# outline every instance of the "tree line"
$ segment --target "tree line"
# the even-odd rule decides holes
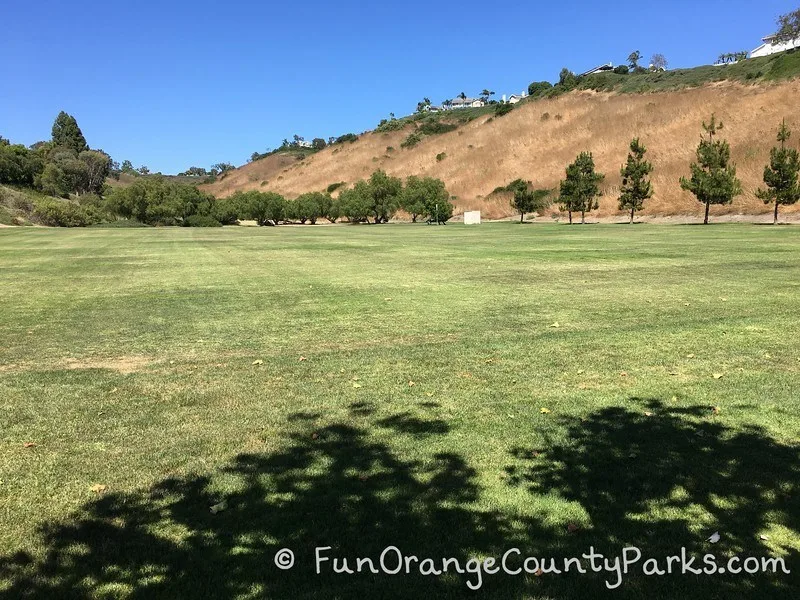
[[[702,124],[704,134],[696,150],[696,159],[690,165],[690,176],[680,178],[680,187],[690,192],[705,206],[704,224],[708,224],[711,205],[731,204],[736,197],[742,193],[742,185],[736,174],[736,165],[731,162],[729,142],[718,138],[724,124],[712,114],[710,121]],[[774,206],[773,223],[778,223],[779,206],[795,205],[800,199],[800,155],[796,149],[786,147],[792,133],[783,121],[776,136],[779,144],[770,150],[770,163],[764,169],[763,179],[765,186],[755,191],[757,197]],[[600,185],[605,178],[604,174],[597,172],[591,152],[582,152],[566,169],[565,178],[559,183],[558,208],[569,215],[569,223],[573,224],[573,213],[581,213],[581,223],[585,222],[586,213],[598,208],[598,199],[601,195]],[[653,164],[645,159],[646,148],[638,137],[631,141],[626,163],[620,170],[622,182],[618,208],[630,213],[630,223],[634,222],[635,213],[643,209],[645,201],[651,198],[654,190],[649,177],[653,170]],[[541,211],[549,206],[551,189],[533,189],[532,182],[519,179],[501,189],[513,192],[512,207],[519,212],[521,222],[525,213]]]
[[[387,223],[399,210],[403,210],[411,216],[413,223],[423,219],[431,222],[444,223],[452,217],[454,208],[444,182],[436,178],[409,176],[404,183],[401,179],[387,175],[383,170],[377,170],[368,179],[359,181],[351,188],[343,189],[335,199],[329,192],[312,192],[303,194],[292,200],[285,198],[278,193],[257,191],[237,192],[226,200],[219,200],[218,204],[225,203],[231,215],[236,214],[237,220],[255,220],[259,226],[276,226],[282,223],[316,224],[318,220],[324,219],[332,223],[344,218],[353,223]]]
[[[112,170],[112,158],[102,150],[90,148],[74,117],[62,111],[55,119],[49,141],[38,142],[29,147],[19,144],[14,144],[0,136],[0,183],[32,188],[52,196],[68,197],[72,194],[102,194],[106,179]]]

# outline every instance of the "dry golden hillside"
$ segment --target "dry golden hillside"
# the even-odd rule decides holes
[[[724,123],[723,137],[729,141],[745,192],[730,206],[712,208],[713,214],[762,214],[771,210],[755,197],[778,125],[783,118],[796,133],[791,142],[796,146],[800,140],[800,80],[778,84],[753,86],[730,83],[713,84],[697,89],[640,95],[575,92],[555,98],[523,103],[506,116],[492,119],[485,115],[447,134],[428,137],[411,150],[399,147],[412,128],[401,131],[365,134],[357,142],[333,146],[304,160],[275,156],[246,165],[204,189],[219,196],[227,196],[238,190],[272,190],[291,198],[304,192],[323,190],[331,183],[342,181],[351,183],[380,168],[395,176],[423,175],[441,178],[455,198],[457,212],[480,208],[489,219],[512,215],[507,196],[490,195],[493,189],[519,177],[532,180],[538,187],[556,188],[566,166],[582,150],[592,150],[598,169],[606,175],[598,216],[617,215],[617,192],[620,182],[619,169],[625,159],[630,138],[638,135],[648,147],[648,157],[654,164],[654,198],[645,204],[644,215],[700,215],[702,206],[678,185],[679,176],[686,175],[701,133],[701,123],[714,112]],[[800,212],[800,206],[782,208],[783,213]],[[435,160],[438,153],[446,153],[444,160]]]

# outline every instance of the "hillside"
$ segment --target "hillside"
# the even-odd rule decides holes
[[[725,124],[723,135],[729,142],[745,192],[732,206],[712,208],[714,214],[762,214],[770,211],[753,193],[760,182],[778,126],[783,118],[796,133],[791,142],[796,146],[800,137],[800,80],[750,85],[734,81],[715,82],[700,87],[641,94],[579,90],[553,97],[522,102],[507,116],[495,117],[485,112],[451,132],[425,137],[415,147],[406,149],[400,146],[417,125],[410,121],[403,130],[363,135],[357,142],[333,146],[302,160],[277,154],[244,166],[203,189],[224,198],[238,190],[273,190],[291,198],[307,191],[323,190],[331,183],[342,181],[352,183],[380,168],[395,176],[423,175],[441,178],[455,198],[457,212],[480,208],[489,219],[512,215],[507,196],[491,192],[518,177],[532,180],[537,186],[555,188],[569,162],[582,150],[592,150],[599,170],[606,174],[598,216],[616,215],[616,197],[620,182],[619,171],[632,137],[639,136],[647,146],[656,170],[653,175],[655,194],[642,214],[651,216],[700,214],[701,206],[677,185],[680,175],[686,175],[701,133],[701,124],[714,111]],[[781,209],[784,214],[800,212],[800,206]]]

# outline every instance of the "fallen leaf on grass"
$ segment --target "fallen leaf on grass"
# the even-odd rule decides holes
[[[223,501],[220,502],[210,507],[210,511],[212,514],[216,514],[223,511],[227,509],[227,502],[223,500]]]
[[[388,297],[383,299],[385,300],[383,301],[392,301],[392,298]]]
[[[262,365],[264,360],[258,359],[254,361],[253,360],[252,365]]]
[[[686,358],[692,359],[695,358],[695,354],[690,354],[686,355]]]
[[[415,386],[415,382],[410,380],[409,380],[408,384],[410,388],[411,387]]]
[[[319,434],[317,432],[313,432],[315,433],[312,433],[311,438],[313,440],[317,440],[319,438]]]
[[[714,375],[713,373],[713,378],[718,380],[719,379],[720,379],[725,375],[721,373],[715,373]]]
[[[721,408],[719,406],[715,406],[711,408],[711,412],[714,414],[718,414],[721,412]]]
[[[94,484],[94,485],[90,487],[91,491],[97,494],[101,494],[107,490],[107,486],[103,484]]]
[[[549,326],[552,328],[559,328],[560,326],[561,325],[557,322],[556,322]]]
[[[300,356],[299,359],[299,361],[306,361],[307,359],[306,357],[302,356]]]
[[[32,448],[36,446],[36,443],[32,442],[27,442],[23,443],[23,445],[24,448]]]
[[[690,303],[686,302],[685,304],[684,302],[684,306],[688,307],[689,305],[690,307]]]
[[[431,392],[426,392],[426,396],[431,397],[433,396],[433,393]]]
[[[676,371],[670,371],[670,373],[669,374],[673,376],[677,376],[679,373]]]
[[[628,373],[624,371],[623,370],[620,374],[621,377],[628,377]]]
[[[584,374],[585,372],[585,370],[581,369],[580,368],[577,372],[578,375]]]
[[[542,414],[550,414],[551,412],[551,410],[547,408],[543,407],[539,409]]]
[[[768,541],[769,539],[770,538],[766,535],[763,534],[759,536],[762,541]]]
[[[654,415],[653,414],[652,412],[644,412],[644,414],[646,417],[650,417]]]
[[[358,389],[362,387],[361,384],[357,383],[358,382],[353,382],[352,386],[353,388]]]

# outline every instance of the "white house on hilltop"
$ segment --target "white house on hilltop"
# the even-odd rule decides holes
[[[613,71],[614,67],[613,63],[611,61],[610,63],[601,65],[580,74],[579,77],[583,77],[585,76],[604,72]]]
[[[800,48],[800,38],[797,38],[791,41],[781,42],[776,41],[776,35],[773,34],[762,38],[763,44],[751,52],[751,58],[754,58],[766,56],[795,48]]]
[[[463,99],[459,97],[451,101],[450,107],[454,109],[471,108],[483,107],[485,104],[484,100],[480,99],[467,98]]]
[[[522,94],[513,94],[508,97],[507,102],[510,104],[515,104],[526,98],[528,96],[527,92],[523,92]],[[503,98],[504,98],[505,101],[505,95]]]

